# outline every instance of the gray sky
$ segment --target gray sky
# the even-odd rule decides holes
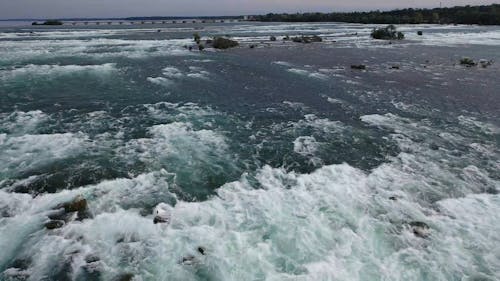
[[[207,1],[199,0],[0,0],[0,19],[27,18],[58,18],[81,17],[116,17],[139,16],[183,16],[206,15],[231,15],[254,14],[273,12],[342,11],[403,8],[410,7],[439,7],[439,0],[211,0]],[[441,0],[443,6],[467,5],[500,3],[500,0]]]

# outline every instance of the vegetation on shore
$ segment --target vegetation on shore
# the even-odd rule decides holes
[[[342,22],[372,24],[421,24],[425,23],[442,24],[470,24],[493,25],[500,25],[500,4],[491,4],[493,5],[473,6],[461,6],[446,8],[422,9],[405,9],[381,12],[381,11],[343,13],[320,13],[274,14],[272,13],[253,17],[255,21],[276,22]]]

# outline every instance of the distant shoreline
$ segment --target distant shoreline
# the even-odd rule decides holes
[[[470,6],[459,6],[442,8],[422,9],[415,9],[411,8],[386,11],[352,12],[312,13],[269,13],[265,15],[212,16],[155,16],[112,18],[64,18],[42,19],[0,19],[0,22],[42,22],[50,20],[55,20],[63,22],[90,22],[101,21],[105,22],[114,21],[144,22],[167,21],[210,21],[239,20],[259,22],[329,22],[371,24],[433,24],[500,25],[500,4],[490,4],[492,5]]]
[[[253,16],[252,20],[263,22],[338,22],[368,24],[463,24],[494,25],[500,25],[500,4],[491,4],[493,5],[473,6],[459,6],[448,8],[418,9],[404,9],[389,11],[354,12],[348,13],[303,13],[289,14],[285,13],[279,14],[275,14],[271,13],[266,15]]]

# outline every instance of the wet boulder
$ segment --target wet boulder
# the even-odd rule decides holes
[[[460,65],[462,65],[468,67],[472,67],[477,65],[477,64],[473,59],[466,57],[465,57],[460,60]]]
[[[68,202],[63,205],[65,212],[78,212],[85,211],[87,208],[87,201],[83,196],[79,195],[77,197],[70,202]]]
[[[45,228],[49,230],[57,229],[63,227],[65,223],[64,221],[60,220],[52,220],[46,223],[45,224]]]
[[[395,26],[393,25],[388,25],[387,27],[381,28],[377,28],[373,29],[371,33],[371,37],[374,39],[387,40],[400,40],[404,39],[405,35],[401,32],[398,32]]]
[[[415,222],[410,222],[409,225],[414,235],[421,238],[425,238],[429,237],[430,233],[430,228],[426,223],[418,221],[413,221]]]
[[[206,253],[206,248],[202,246],[199,246],[197,249],[197,250],[200,254],[205,255]]]
[[[215,37],[212,42],[212,44],[213,48],[218,49],[226,49],[233,48],[239,46],[239,44],[238,42],[227,38],[221,37]]]
[[[172,209],[169,205],[164,203],[159,203],[155,208],[153,212],[154,218],[153,220],[154,224],[162,223],[166,224],[170,224],[171,218],[171,209]]]

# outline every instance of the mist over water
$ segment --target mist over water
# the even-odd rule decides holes
[[[164,25],[149,27],[4,27],[0,29],[0,259],[0,280],[475,280],[500,280],[500,80],[500,31],[497,27],[412,25],[399,26],[408,39],[394,44],[369,39],[372,25],[328,23],[314,24],[256,24]],[[192,34],[197,32],[204,38],[226,34],[241,42],[242,47],[225,51],[190,51],[183,46],[193,44]],[[323,43],[302,45],[281,40],[284,35],[317,34],[325,39]],[[457,63],[464,56],[495,61],[489,68],[465,68]],[[67,211],[75,198],[87,200],[86,212]],[[158,208],[168,216],[168,223],[153,223]],[[351,70],[351,64],[366,64],[367,71]],[[269,42],[270,34],[278,37],[277,42]]]

